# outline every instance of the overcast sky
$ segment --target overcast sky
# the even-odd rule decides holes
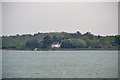
[[[24,34],[31,33],[33,34],[37,32],[63,32],[61,31],[70,32],[74,32],[79,31],[82,33],[89,31],[97,35],[114,35],[118,34],[118,3],[116,2],[97,2],[99,3],[93,2],[78,2],[80,3],[74,2],[70,2],[72,3],[66,2],[68,3],[63,2],[59,3],[61,2],[56,3],[54,2],[43,2],[45,3],[39,2],[16,2],[18,3],[12,2],[3,2],[2,5],[2,19],[3,25],[2,23],[3,28],[2,33],[3,31],[3,35],[7,35]]]

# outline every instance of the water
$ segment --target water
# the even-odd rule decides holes
[[[2,79],[2,50],[0,50],[0,80]]]
[[[3,61],[2,76],[4,78],[118,78],[118,51],[3,51],[2,60]]]

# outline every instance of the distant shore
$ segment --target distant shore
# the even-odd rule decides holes
[[[80,51],[83,50],[81,51],[86,50],[120,50],[120,49],[116,48],[74,48],[76,49],[72,48],[68,49],[62,48],[64,49],[59,48],[61,49],[43,49],[33,50],[29,50],[19,49],[21,50],[17,49],[0,49],[4,51],[4,50],[7,51]]]

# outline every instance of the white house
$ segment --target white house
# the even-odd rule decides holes
[[[60,46],[59,42],[56,43],[55,41],[52,45],[51,43],[51,48],[60,48]]]

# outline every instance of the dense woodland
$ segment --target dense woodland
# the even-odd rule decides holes
[[[35,35],[27,34],[19,35],[19,34],[11,36],[4,36],[0,37],[1,38],[0,40],[2,40],[2,44],[1,48],[4,49],[21,50],[35,50],[33,49],[38,48],[38,50],[47,50],[51,49],[51,44],[55,42],[59,42],[61,45],[59,49],[61,50],[64,49],[80,49],[78,50],[83,49],[118,49],[120,46],[120,35],[110,36],[105,36],[95,35],[89,32],[87,32],[83,34],[82,34],[78,31],[75,33],[59,32],[42,33],[39,32],[34,34]]]

